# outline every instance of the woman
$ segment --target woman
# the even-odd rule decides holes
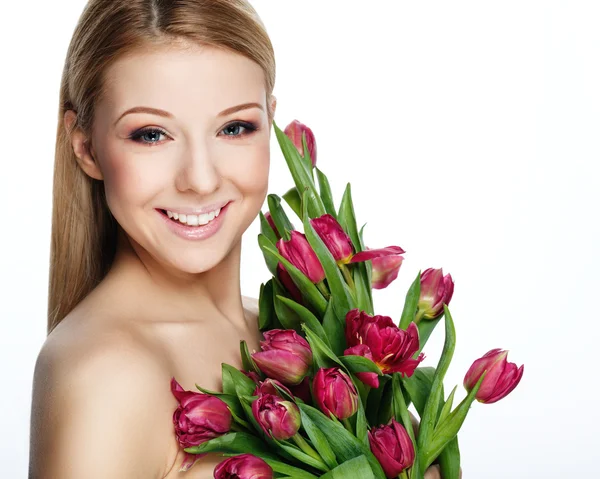
[[[274,96],[275,60],[269,37],[252,7],[244,0],[199,0],[183,2],[152,0],[91,0],[82,14],[71,41],[62,78],[54,180],[48,336],[36,363],[32,412],[30,471],[31,478],[208,478],[221,457],[205,455],[187,473],[178,472],[185,455],[175,437],[172,416],[177,404],[168,386],[172,376],[186,389],[195,391],[195,382],[213,390],[220,388],[220,363],[225,362],[239,367],[239,340],[245,339],[251,349],[258,349],[257,300],[241,297],[239,273],[242,234],[258,215],[267,193],[270,156],[269,141],[276,101]]]

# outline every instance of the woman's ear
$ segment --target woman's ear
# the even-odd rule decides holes
[[[76,121],[76,113],[72,110],[66,110],[64,117],[64,121],[65,127],[69,136],[72,147],[77,159],[78,164],[87,175],[98,180],[103,180],[103,175],[90,144],[84,133],[77,126],[73,127]]]

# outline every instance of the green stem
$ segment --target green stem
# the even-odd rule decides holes
[[[322,458],[306,441],[298,432],[292,438],[302,451],[314,459],[322,464],[325,468],[325,470],[329,470],[328,469]]]
[[[400,474],[398,477],[401,479],[409,479],[408,472],[407,474],[407,469],[404,469]]]
[[[325,285],[323,281],[318,282],[320,283],[316,283],[316,286],[323,295],[326,300],[329,300],[330,294],[330,293]]]
[[[423,311],[420,307],[417,312],[414,320],[415,324],[417,324],[418,325],[424,315],[424,309]]]
[[[339,264],[339,266],[344,277],[347,283],[350,287],[352,291],[355,291],[355,285],[351,274],[348,266],[344,264]]]

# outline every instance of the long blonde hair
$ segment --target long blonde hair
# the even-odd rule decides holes
[[[275,80],[275,61],[273,48],[264,26],[253,7],[245,0],[90,0],[80,17],[67,52],[61,83],[53,187],[53,201],[48,303],[48,334],[104,277],[112,264],[116,250],[117,236],[117,225],[106,204],[103,182],[90,178],[78,165],[63,119],[66,110],[73,110],[78,115],[72,128],[78,128],[91,138],[95,106],[104,93],[104,72],[118,58],[137,49],[179,40],[186,40],[235,52],[254,61],[264,70],[269,122],[273,116],[271,101]]]

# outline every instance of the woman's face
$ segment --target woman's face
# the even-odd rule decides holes
[[[107,202],[114,217],[131,239],[164,266],[191,273],[206,271],[222,260],[239,241],[262,207],[267,192],[270,157],[270,133],[263,71],[257,64],[240,55],[208,47],[192,46],[188,48],[165,47],[125,57],[117,61],[107,72],[105,95],[97,107],[92,139],[92,149],[105,187]]]

